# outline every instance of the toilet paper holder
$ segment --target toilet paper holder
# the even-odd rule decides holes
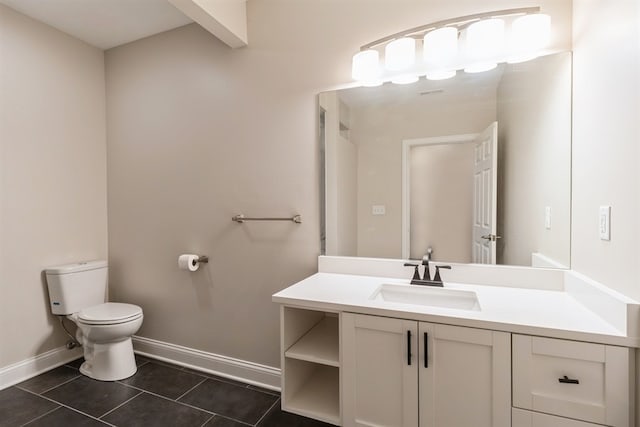
[[[200,263],[208,263],[209,259],[209,257],[205,255],[199,255],[198,258],[197,262]]]

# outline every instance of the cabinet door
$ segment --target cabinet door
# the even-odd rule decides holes
[[[419,346],[421,354],[419,371],[420,405],[420,427],[510,427],[511,411],[511,360],[510,337],[508,333],[436,324],[419,323]]]
[[[418,427],[418,372],[417,322],[372,316],[343,313],[341,318],[342,330],[342,360],[343,426],[410,427]]]
[[[512,427],[603,427],[599,425],[571,419],[540,413],[513,408],[512,413]]]

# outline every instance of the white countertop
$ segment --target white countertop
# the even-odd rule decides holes
[[[273,295],[273,302],[299,307],[336,312],[342,311],[431,322],[566,339],[634,347],[639,347],[638,337],[630,337],[587,308],[565,291],[454,283],[445,283],[445,289],[455,289],[470,290],[476,293],[481,309],[477,311],[436,307],[374,300],[370,298],[383,283],[409,285],[409,280],[380,277],[319,272]]]

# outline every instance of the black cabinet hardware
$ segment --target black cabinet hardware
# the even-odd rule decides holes
[[[407,362],[409,366],[412,364],[411,344],[411,332],[409,329],[407,332]]]
[[[424,368],[428,368],[428,334],[426,331],[424,334]]]
[[[571,379],[566,376],[566,375],[561,378],[558,379],[559,383],[570,384],[579,384],[579,380],[575,379]]]

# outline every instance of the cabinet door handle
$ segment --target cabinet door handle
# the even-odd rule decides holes
[[[571,379],[566,376],[566,375],[561,378],[558,379],[559,383],[570,384],[579,384],[579,380],[575,379]]]
[[[426,331],[424,334],[424,368],[428,368],[428,334]]]
[[[411,345],[411,332],[409,329],[407,332],[407,362],[409,366],[410,366],[412,362]]]

